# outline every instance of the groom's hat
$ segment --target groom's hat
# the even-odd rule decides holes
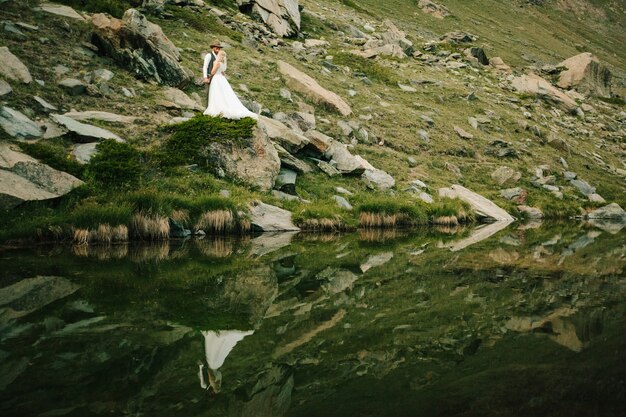
[[[223,46],[219,40],[216,40],[212,42],[210,46],[212,48],[214,47],[223,48]]]

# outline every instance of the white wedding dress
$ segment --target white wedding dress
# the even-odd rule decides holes
[[[221,62],[219,67],[211,80],[208,97],[208,106],[204,113],[205,115],[216,116],[232,119],[239,119],[247,117],[258,119],[258,115],[250,111],[241,103],[223,73],[227,67],[227,63],[225,59]]]

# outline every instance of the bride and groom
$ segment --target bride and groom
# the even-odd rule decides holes
[[[204,113],[205,115],[216,116],[232,119],[240,119],[246,117],[258,119],[258,115],[248,110],[240,101],[234,92],[224,74],[227,67],[227,55],[219,41],[215,41],[210,46],[212,51],[205,55],[203,70],[204,82],[207,86],[208,92],[208,105]]]

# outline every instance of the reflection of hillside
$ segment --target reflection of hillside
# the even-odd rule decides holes
[[[138,262],[128,259],[68,256],[57,250],[32,256],[16,253],[5,266],[4,275],[29,277],[54,273],[81,289],[63,293],[51,303],[37,303],[38,297],[0,300],[1,308],[30,306],[18,321],[4,316],[0,329],[0,350],[8,352],[0,370],[0,394],[2,415],[36,415],[35,404],[49,404],[45,411],[71,410],[78,415],[118,414],[263,416],[363,414],[395,415],[380,404],[397,404],[396,415],[408,415],[405,410],[428,410],[428,405],[452,395],[453,400],[481,401],[497,411],[509,410],[508,405],[499,402],[504,394],[519,402],[509,385],[533,383],[532,374],[541,373],[544,384],[560,384],[563,394],[575,397],[581,386],[564,378],[569,368],[578,381],[595,372],[594,395],[603,400],[607,410],[615,410],[620,398],[601,373],[613,377],[626,372],[616,356],[625,352],[624,340],[617,337],[625,323],[624,245],[619,236],[588,229],[561,226],[535,229],[508,228],[456,253],[439,247],[439,241],[456,239],[431,232],[363,241],[356,234],[340,236],[326,243],[295,235],[290,246],[275,240],[271,251],[249,256],[259,248],[246,242],[208,242],[209,252],[195,244],[169,248],[167,257],[158,262]],[[200,331],[254,329],[254,334],[240,340],[219,369],[223,379],[219,395],[213,396],[198,385],[198,360],[205,352]],[[535,393],[541,406],[555,405],[547,394]],[[458,381],[465,379],[483,387],[480,391]],[[233,255],[222,257],[216,255],[222,247]],[[52,255],[57,262],[52,272],[49,261]]]

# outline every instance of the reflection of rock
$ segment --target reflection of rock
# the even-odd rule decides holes
[[[371,268],[380,266],[386,263],[392,259],[395,253],[391,252],[385,252],[376,255],[372,255],[368,257],[368,258],[364,263],[360,265],[360,268],[363,273],[367,272]]]
[[[78,290],[79,286],[64,278],[51,276],[37,276],[37,277],[21,280],[14,284],[0,289],[0,307],[6,308],[10,309],[10,315],[14,317],[22,317],[43,307],[53,302],[68,296]]]
[[[342,320],[346,313],[346,311],[342,309],[335,313],[331,319],[321,323],[295,340],[285,345],[277,347],[274,353],[274,357],[279,357],[289,353],[312,340],[316,336],[320,333],[337,325]]]
[[[358,279],[358,276],[350,271],[341,269],[336,269],[328,267],[317,275],[316,278],[320,280],[324,280],[328,281],[322,286],[327,293],[336,294],[352,287],[353,283]]]
[[[512,222],[499,221],[487,225],[483,225],[473,229],[469,237],[462,239],[462,240],[453,242],[447,245],[451,251],[458,251],[488,238],[507,227]]]
[[[224,289],[223,296],[229,303],[231,307],[243,311],[247,310],[250,318],[249,323],[257,323],[265,316],[266,312],[278,294],[278,290],[276,276],[270,267],[266,265],[262,265],[254,268],[249,268],[241,273],[237,274],[231,274],[224,282]]]
[[[298,232],[281,232],[279,233],[264,233],[257,237],[251,240],[251,244],[250,255],[262,256],[290,245],[293,238]]]
[[[257,381],[248,397],[244,400],[231,401],[229,405],[228,416],[235,417],[281,417],[287,414],[291,404],[291,398],[294,385],[294,381],[293,376],[283,368],[274,365],[274,366],[256,378]]]
[[[519,259],[519,253],[515,251],[507,251],[501,248],[497,248],[499,249],[494,250],[489,253],[489,257],[496,262],[500,264],[511,264]]]

